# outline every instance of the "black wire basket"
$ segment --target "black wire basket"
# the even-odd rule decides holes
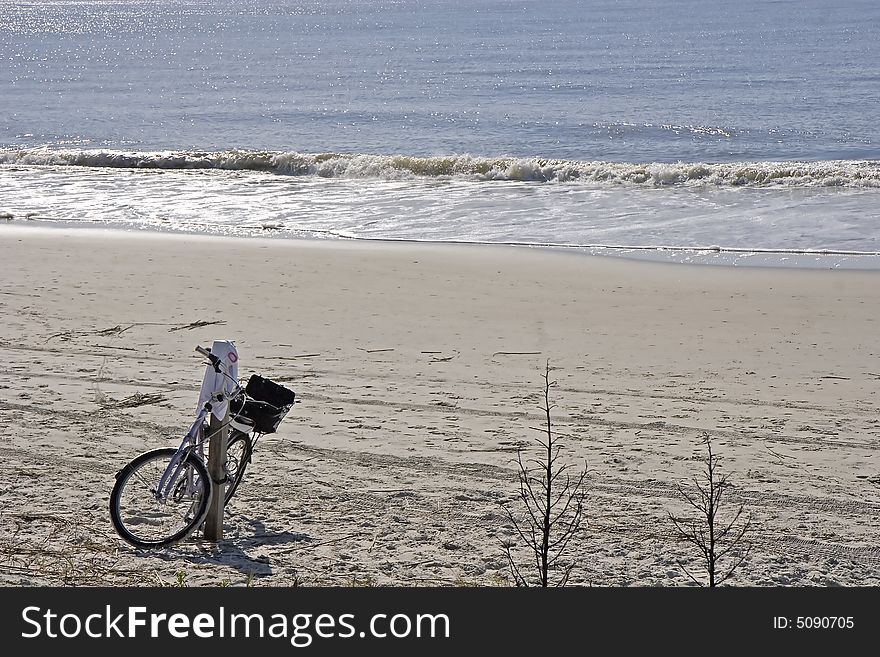
[[[245,387],[245,394],[230,401],[230,417],[240,423],[253,426],[253,431],[264,434],[274,433],[295,402],[295,392],[260,375],[252,375]]]

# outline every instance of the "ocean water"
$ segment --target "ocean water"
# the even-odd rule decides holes
[[[818,1],[562,0],[542,4],[498,0],[0,0],[0,218],[8,222],[317,239],[348,238],[527,243],[596,253],[734,265],[880,268],[880,4],[873,0]]]

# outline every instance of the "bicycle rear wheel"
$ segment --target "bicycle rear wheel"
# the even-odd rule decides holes
[[[165,547],[185,538],[203,522],[209,507],[211,492],[209,475],[203,462],[193,454],[186,455],[179,474],[172,486],[171,492],[163,499],[158,499],[155,493],[162,476],[177,451],[171,448],[162,448],[141,454],[118,473],[110,498],[110,516],[115,529],[122,538],[136,547],[145,548]]]
[[[227,460],[226,464],[227,478],[225,493],[225,504],[229,503],[242,479],[247,465],[251,461],[252,447],[250,438],[247,434],[233,429],[227,444]]]

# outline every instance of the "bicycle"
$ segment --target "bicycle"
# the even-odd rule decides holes
[[[210,507],[212,488],[207,466],[206,447],[211,439],[209,415],[222,408],[219,417],[226,417],[229,429],[225,473],[224,484],[224,504],[228,504],[238,488],[259,438],[276,430],[295,402],[295,392],[257,374],[251,376],[246,386],[242,387],[236,377],[237,352],[233,343],[214,343],[231,346],[223,358],[200,346],[194,349],[209,360],[197,416],[177,448],[158,448],[139,455],[118,472],[110,497],[110,517],[115,530],[125,541],[139,548],[160,548],[181,541],[202,525]],[[223,407],[228,404],[228,416]]]

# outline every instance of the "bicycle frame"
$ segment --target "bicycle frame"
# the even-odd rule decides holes
[[[183,467],[183,460],[196,449],[199,458],[204,460],[204,437],[199,437],[205,418],[210,411],[210,404],[206,404],[199,413],[181,443],[162,476],[156,489],[153,493],[157,501],[164,502],[172,492]],[[187,480],[187,487],[190,491],[193,485],[191,481]],[[191,471],[186,476],[191,477]]]
[[[227,392],[225,386],[223,390],[214,391],[202,407],[161,477],[159,482],[153,494],[157,501],[164,503],[176,488],[177,481],[184,467],[184,462],[189,454],[195,452],[198,458],[205,462],[204,447],[205,437],[202,433],[205,420],[212,410],[212,402],[216,402],[226,398],[231,399],[243,392],[239,383],[226,372],[221,370],[222,366],[212,360],[209,367],[213,366],[216,372],[223,374],[225,378],[230,380],[234,386],[232,392]],[[188,493],[194,490],[191,469],[186,473],[187,479],[186,484]]]

